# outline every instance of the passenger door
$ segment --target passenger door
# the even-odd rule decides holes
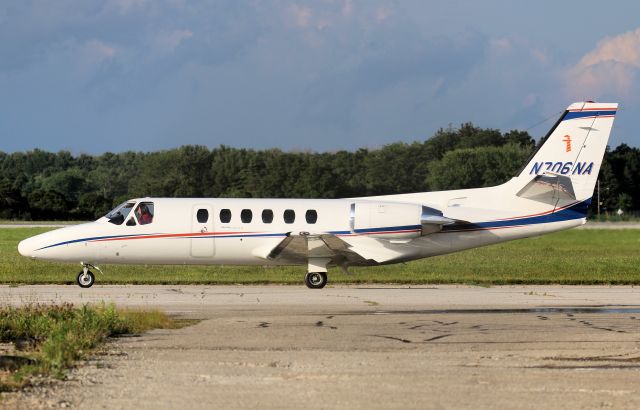
[[[214,224],[213,220],[214,216],[212,205],[200,204],[202,205],[195,205],[192,210],[192,230],[193,236],[191,240],[191,256],[198,258],[209,258],[214,256],[215,248],[213,233],[214,233]]]

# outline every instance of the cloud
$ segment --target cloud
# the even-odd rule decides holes
[[[531,54],[533,58],[541,64],[546,65],[549,63],[549,58],[548,54],[544,51],[538,48],[535,48],[531,50]]]
[[[378,22],[382,22],[388,18],[392,15],[392,11],[389,8],[385,7],[378,7],[376,11],[376,19]]]
[[[164,52],[170,52],[174,50],[178,47],[186,40],[193,37],[194,33],[190,30],[186,30],[175,30],[167,32],[161,32],[157,34],[154,42],[157,50]]]
[[[566,74],[567,80],[567,93],[574,97],[583,97],[598,98],[604,95],[610,95],[614,93],[620,96],[627,96],[632,92],[637,72],[640,68],[640,28],[614,37],[608,37],[600,41],[595,49],[584,55],[576,65],[567,70]]]
[[[342,13],[343,16],[347,17],[351,16],[351,15],[353,11],[353,7],[352,0],[345,0],[343,4]]]
[[[307,7],[302,7],[298,5],[294,4],[289,7],[288,10],[295,24],[300,27],[308,27],[311,21],[312,13],[311,9]]]
[[[474,32],[461,33],[450,36],[423,36],[414,28],[402,24],[380,33],[384,40],[374,44],[364,44],[355,55],[345,56],[341,63],[325,70],[317,77],[313,78],[302,97],[303,103],[298,107],[297,120],[317,126],[348,130],[358,123],[357,113],[361,107],[370,105],[370,101],[389,95],[403,94],[401,98],[413,98],[417,93],[417,100],[422,101],[442,98],[452,90],[462,86],[468,75],[472,71],[485,59],[488,43],[485,37]],[[418,37],[420,41],[410,41]]]
[[[512,47],[512,42],[510,39],[506,38],[499,38],[495,39],[492,39],[489,44],[490,44],[491,50],[493,50],[502,53],[506,53],[511,51],[513,46]]]
[[[93,39],[88,41],[83,45],[81,55],[82,63],[87,66],[91,66],[98,65],[104,62],[113,59],[119,50],[113,45],[94,39]]]

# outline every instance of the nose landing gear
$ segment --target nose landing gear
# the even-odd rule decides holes
[[[101,272],[100,268],[96,266],[85,263],[82,262],[83,270],[79,272],[76,279],[77,284],[82,288],[90,288],[95,282],[95,276],[89,269],[90,267],[96,269]]]
[[[95,281],[95,277],[93,273],[87,269],[85,267],[85,270],[79,272],[77,276],[76,280],[78,284],[81,288],[88,288],[92,286]]]

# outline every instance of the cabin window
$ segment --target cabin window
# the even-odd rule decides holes
[[[152,202],[141,202],[136,208],[134,212],[137,220],[140,225],[144,225],[149,224],[153,222],[154,214],[154,206]]]
[[[263,223],[268,224],[272,223],[274,216],[273,211],[270,209],[266,209],[262,211],[262,219]]]
[[[198,209],[197,213],[196,214],[197,221],[200,223],[204,223],[208,222],[209,218],[209,213],[207,209]]]
[[[317,220],[317,214],[316,210],[310,209],[312,210],[307,210],[305,216],[306,222],[309,224],[315,224]]]
[[[116,207],[105,216],[110,223],[117,225],[121,225],[129,214],[136,202],[124,202]]]
[[[283,218],[285,223],[290,224],[294,223],[295,219],[295,211],[291,209],[286,209],[283,214]]]
[[[229,223],[231,220],[232,215],[230,210],[228,209],[222,209],[219,214],[220,220],[223,223]]]
[[[249,209],[243,209],[241,212],[241,221],[244,223],[250,223],[252,220],[252,211]]]
[[[135,226],[136,224],[134,217],[132,217],[134,216],[130,217],[126,224],[128,226]]]

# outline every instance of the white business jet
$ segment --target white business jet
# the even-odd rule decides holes
[[[346,272],[349,266],[369,266],[402,262],[568,229],[584,224],[618,104],[579,102],[569,106],[546,136],[546,140],[519,175],[499,186],[482,188],[343,199],[230,199],[196,198],[142,198],[126,201],[97,221],[51,231],[23,240],[18,247],[20,254],[35,259],[81,263],[83,268],[77,276],[78,285],[85,288],[91,287],[96,279],[90,269],[102,264],[177,264],[308,265],[304,281],[309,288],[323,288],[327,282],[327,266],[338,266]]]

